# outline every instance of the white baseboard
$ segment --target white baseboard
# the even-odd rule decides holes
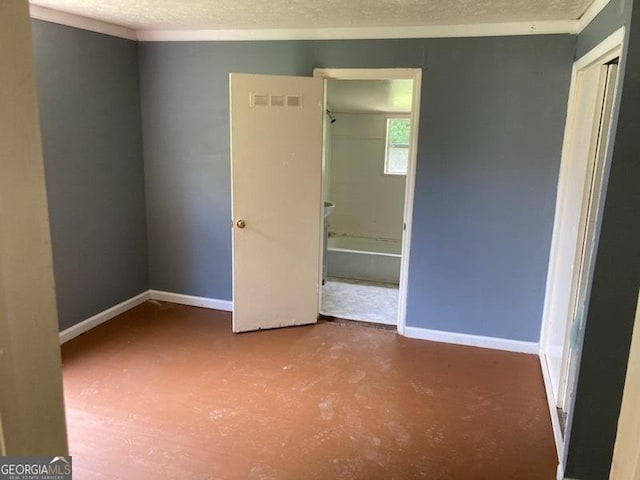
[[[573,479],[564,476],[564,469],[562,465],[560,463],[557,468],[557,473],[556,480],[576,480],[578,479]]]
[[[148,290],[138,295],[116,305],[60,332],[59,333],[60,344],[64,343],[97,326],[135,307],[143,303],[151,298]]]
[[[232,301],[215,299],[211,298],[194,296],[162,291],[150,290],[150,298],[154,300],[164,301],[179,304],[199,307],[219,310],[232,312],[233,308]]]
[[[533,354],[538,354],[540,345],[536,342],[529,342],[490,337],[456,333],[406,326],[404,332],[407,337],[446,343],[494,349],[515,352]]]
[[[89,318],[60,332],[59,337],[61,344],[66,342],[111,319],[151,299],[170,302],[180,304],[226,311],[232,311],[232,302],[223,300],[179,294],[154,290],[148,290]]]
[[[557,454],[559,461],[558,479],[561,480],[564,478],[561,461],[562,462],[564,447],[564,442],[561,427],[556,408],[555,398],[553,392],[551,380],[549,376],[549,372],[543,354],[539,355],[541,369],[549,411]]]

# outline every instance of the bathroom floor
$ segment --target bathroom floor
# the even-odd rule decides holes
[[[397,324],[398,300],[398,285],[331,277],[327,277],[322,294],[321,314],[351,320],[356,320],[393,325]]]

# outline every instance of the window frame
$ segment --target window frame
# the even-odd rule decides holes
[[[394,114],[386,117],[386,124],[384,142],[385,140],[385,152],[383,162],[383,175],[407,176],[408,171],[410,155],[412,129],[411,122],[411,118],[410,114]],[[393,171],[389,170],[389,150],[390,143],[389,139],[391,122],[397,120],[405,120],[409,122],[409,139],[406,145],[407,151],[407,162],[405,170],[403,172]]]

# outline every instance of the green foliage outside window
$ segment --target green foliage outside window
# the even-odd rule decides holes
[[[410,119],[391,119],[389,126],[389,143],[392,145],[405,146],[409,146],[410,132]]]
[[[386,155],[384,167],[384,173],[394,175],[405,175],[407,171],[409,153],[410,133],[410,119],[406,118],[389,118],[387,126],[387,140]]]

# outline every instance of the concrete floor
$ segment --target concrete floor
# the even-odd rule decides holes
[[[150,301],[63,345],[63,374],[70,448],[73,457],[74,479],[313,479],[326,480],[339,479],[554,480],[557,460],[537,356],[406,339],[393,332],[346,323],[323,322],[316,325],[233,335],[229,313]]]

